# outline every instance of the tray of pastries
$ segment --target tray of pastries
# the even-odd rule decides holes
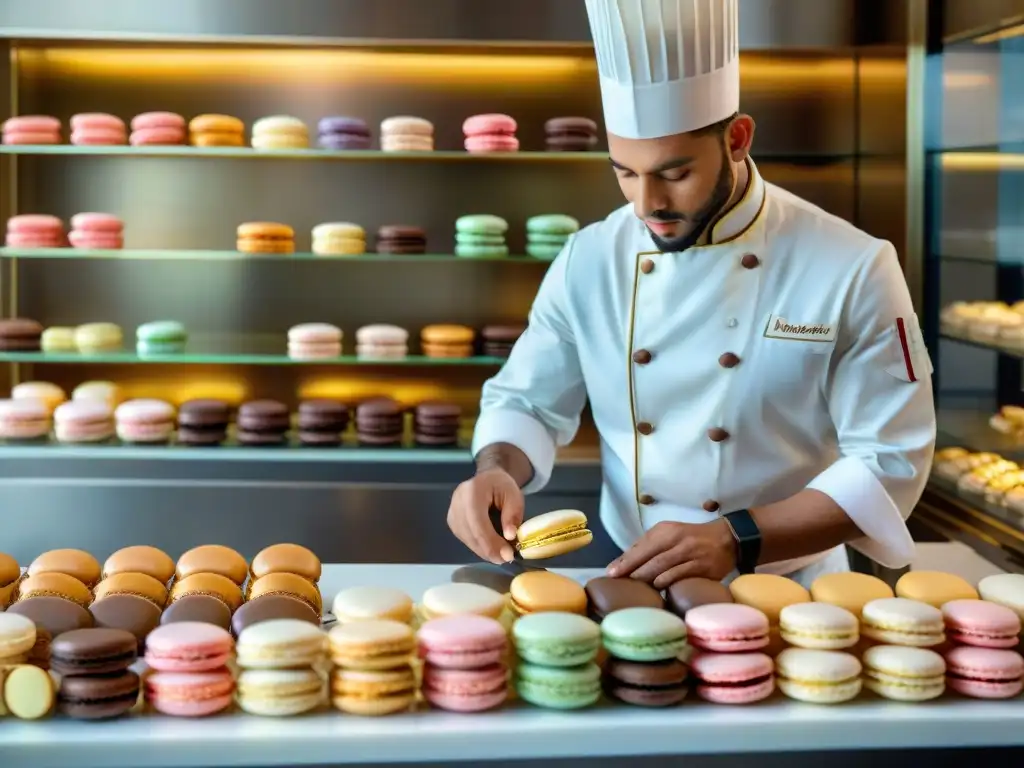
[[[959,301],[947,306],[941,311],[940,318],[942,331],[951,334],[970,338],[985,343],[1024,347],[1024,300],[1011,305],[1003,302],[983,301],[969,302]]]

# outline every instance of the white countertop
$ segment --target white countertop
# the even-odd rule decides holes
[[[345,715],[332,710],[291,719],[260,718],[236,713],[198,720],[142,715],[109,722],[79,722],[58,718],[34,722],[0,719],[0,765],[100,767],[175,766],[290,766],[374,762],[457,761],[504,759],[797,751],[919,747],[1024,746],[1024,699],[999,702],[973,701],[950,696],[928,704],[893,704],[866,694],[855,703],[830,707],[799,704],[778,696],[768,702],[746,707],[715,706],[692,699],[672,709],[650,710],[608,703],[576,712],[549,712],[516,702],[497,712],[461,715],[430,711],[373,719]],[[321,584],[327,603],[341,587],[369,583],[401,587],[417,598],[426,587],[448,581],[453,566],[389,566],[347,565],[326,567]],[[562,572],[584,581],[597,573],[592,569]]]

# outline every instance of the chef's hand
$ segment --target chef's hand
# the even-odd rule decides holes
[[[524,496],[519,486],[511,475],[502,469],[495,468],[482,471],[458,486],[453,495],[447,518],[448,525],[454,534],[478,556],[495,564],[511,562],[514,556],[513,544],[518,526],[522,523],[524,514]],[[500,510],[502,537],[496,530],[489,513],[492,506]]]
[[[726,522],[720,519],[704,524],[691,524],[671,522],[660,522],[647,531],[642,538],[609,566],[608,574],[615,577],[629,577],[653,584],[654,588],[663,589],[683,578],[703,577],[719,581],[727,576],[736,566],[735,540]]]

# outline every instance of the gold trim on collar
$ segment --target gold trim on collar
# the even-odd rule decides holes
[[[764,181],[751,158],[747,157],[745,161],[749,174],[747,188],[739,201],[716,222],[712,225],[709,240],[706,246],[715,246],[732,242],[746,234],[759,219],[764,210],[767,193]],[[757,187],[761,192],[761,200],[757,211],[748,223],[741,231],[734,235],[721,240],[716,239],[715,234],[721,226],[751,201]]]
[[[634,496],[638,517],[642,525],[642,506],[640,502],[639,463],[639,441],[636,429],[636,402],[634,382],[634,363],[632,359],[634,342],[636,305],[640,272],[640,264],[643,257],[651,255],[659,255],[661,251],[637,251],[634,262],[634,270],[627,337],[627,346],[626,355],[628,390],[630,413],[630,430],[632,434],[633,448],[633,464]]]

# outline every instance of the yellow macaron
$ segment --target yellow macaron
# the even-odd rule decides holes
[[[566,509],[548,512],[529,519],[519,526],[517,533],[517,547],[523,559],[544,559],[574,551],[590,544],[593,538],[592,532],[587,528],[587,519],[584,513],[577,510]]]
[[[284,115],[278,115],[261,118],[253,124],[251,142],[253,149],[264,150],[301,149],[309,147],[309,135],[308,128],[304,122],[295,117]]]
[[[978,599],[979,595],[976,589],[962,577],[949,573],[921,570],[923,571],[909,571],[898,580],[895,587],[896,596],[929,604],[937,608],[950,601],[960,599]]]

